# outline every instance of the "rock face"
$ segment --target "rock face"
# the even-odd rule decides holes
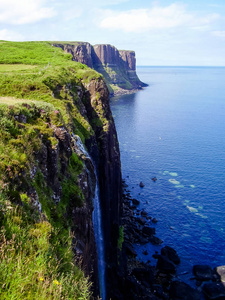
[[[121,59],[119,51],[113,46],[112,46],[108,44],[99,44],[93,46],[94,54],[96,55],[93,55],[94,64],[97,68],[98,65],[110,65],[115,66],[119,64]]]
[[[200,300],[201,298],[200,294],[199,292],[188,285],[186,283],[177,281],[173,281],[171,285],[169,295],[170,293],[170,299],[177,300]]]
[[[113,284],[117,284],[117,278],[115,278],[115,268],[117,268],[117,253],[119,250],[117,246],[119,235],[119,231],[121,212],[122,182],[119,146],[114,121],[112,117],[109,101],[109,92],[104,80],[93,80],[85,87],[87,88],[86,99],[87,99],[86,104],[87,116],[96,134],[96,141],[90,140],[86,143],[90,153],[95,162],[99,176],[100,199],[101,203],[103,229],[105,249],[105,258],[107,267],[106,272],[107,283],[108,285],[107,289],[108,291]],[[98,128],[96,119],[100,120],[104,125]]]
[[[55,44],[53,45],[59,47],[63,50],[68,53],[72,54],[73,58],[73,60],[87,65],[88,67],[93,68],[92,59],[92,54],[91,56],[92,51],[92,47],[91,44],[82,42],[75,42],[77,43],[65,44]]]
[[[53,46],[59,47],[66,52],[72,54],[73,60],[85,64],[90,67],[93,68],[104,76],[109,89],[112,94],[115,87],[118,87],[125,91],[127,91],[141,88],[147,85],[140,81],[136,73],[136,60],[134,51],[117,50],[114,46],[107,44],[98,44],[93,46],[88,43],[82,42],[73,42],[69,43],[54,43]]]

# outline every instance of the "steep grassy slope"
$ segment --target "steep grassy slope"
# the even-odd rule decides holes
[[[53,47],[47,42],[29,42],[19,43],[2,41],[0,45],[0,227],[0,299],[89,299],[91,294],[89,281],[82,272],[71,248],[72,240],[71,231],[73,211],[83,205],[86,199],[80,182],[85,170],[84,162],[74,149],[72,138],[73,134],[79,135],[82,141],[91,137],[94,132],[83,112],[84,108],[79,94],[85,95],[83,84],[88,84],[92,79],[101,80],[101,75],[82,64],[71,61],[71,55],[64,53],[61,49]],[[95,126],[107,126],[106,122],[99,111]]]

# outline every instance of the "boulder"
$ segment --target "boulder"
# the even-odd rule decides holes
[[[162,248],[161,251],[161,255],[166,256],[169,260],[178,265],[180,263],[180,259],[176,251],[172,248],[168,246],[166,246]]]
[[[199,297],[201,297],[199,292],[191,287],[187,284],[183,282],[177,281],[173,281],[171,284],[171,286],[169,292],[170,299],[175,300],[198,300],[202,299]]]
[[[144,226],[142,230],[142,233],[146,235],[151,236],[155,234],[155,228],[150,227],[146,226]]]
[[[136,218],[137,223],[141,224],[139,225],[144,225],[146,222],[147,221],[143,218]]]
[[[145,186],[143,182],[141,181],[139,184],[139,186],[143,188]]]
[[[164,242],[162,240],[155,236],[151,236],[150,238],[149,236],[149,242],[150,242],[154,245],[160,245]]]
[[[156,179],[158,178],[154,177],[153,176],[152,181],[156,182],[158,180]]]
[[[131,200],[134,206],[138,206],[140,203],[141,202],[136,199],[133,199]]]
[[[220,266],[216,268],[216,273],[218,274],[219,278],[220,281],[224,283],[225,283],[225,266]]]
[[[165,256],[161,255],[158,256],[157,269],[158,269],[162,272],[168,274],[172,274],[176,272],[176,268],[175,264],[171,261]]]
[[[213,278],[213,272],[211,267],[207,265],[194,265],[193,268],[193,274],[194,274],[196,279],[200,281],[205,281],[212,280]]]
[[[203,289],[202,289],[204,294],[208,300],[224,300],[225,298],[225,288],[223,284],[224,283],[218,282],[220,283],[212,282],[210,283],[208,283],[204,284]]]
[[[149,240],[148,239],[141,236],[139,236],[138,243],[140,243],[142,245],[149,243]]]
[[[141,212],[141,216],[146,217],[147,217],[147,212],[143,210]]]
[[[157,223],[158,222],[156,218],[153,218],[152,221],[153,223]]]

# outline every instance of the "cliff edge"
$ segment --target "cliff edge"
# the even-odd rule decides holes
[[[89,43],[85,42],[54,42],[53,45],[62,49],[67,53],[72,54],[73,60],[79,62],[83,63],[92,68],[103,75],[109,89],[110,94],[127,93],[135,90],[140,89],[147,85],[140,81],[136,73],[136,60],[134,51],[120,50],[113,46],[108,44],[98,44],[93,46]]]

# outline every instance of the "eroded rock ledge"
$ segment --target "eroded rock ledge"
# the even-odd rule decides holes
[[[58,47],[59,47],[66,52],[72,54],[73,60],[87,65],[103,75],[111,94],[117,94],[130,93],[131,91],[135,91],[144,87],[147,85],[140,81],[136,73],[136,60],[134,51],[120,50],[113,46],[108,44],[98,44],[93,46],[89,43],[85,42],[68,42],[70,43],[62,42],[57,42],[52,45]]]

